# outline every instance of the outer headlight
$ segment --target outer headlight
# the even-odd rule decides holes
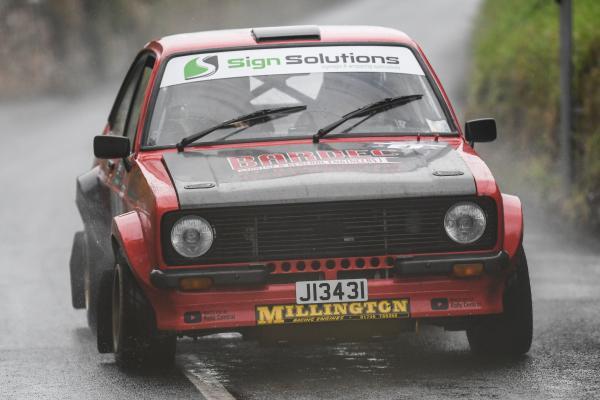
[[[472,243],[478,240],[484,233],[486,225],[486,219],[485,214],[481,208],[477,204],[470,202],[462,202],[454,205],[447,211],[444,220],[444,224],[445,230],[448,236],[457,243],[466,244]]]
[[[186,216],[178,220],[173,226],[171,230],[171,242],[174,249],[181,255],[185,257],[192,258],[200,257],[209,250],[214,240],[214,232],[212,226],[203,218],[196,216]]]

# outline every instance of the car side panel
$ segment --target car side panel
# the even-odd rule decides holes
[[[124,192],[124,201],[128,212],[113,217],[109,235],[112,239],[115,252],[119,252],[123,256],[141,288],[154,309],[160,308],[164,312],[174,312],[169,303],[164,301],[164,292],[151,285],[150,280],[150,271],[160,265],[161,250],[159,230],[161,217],[164,212],[171,211],[179,207],[175,191],[160,159],[151,155],[139,157],[129,174],[126,190]]]

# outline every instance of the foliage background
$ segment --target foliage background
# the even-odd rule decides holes
[[[567,216],[574,222],[600,227],[600,0],[573,0],[573,54],[574,74],[573,79],[574,139],[574,185],[571,193],[562,193],[558,172],[559,80],[559,7],[554,0],[485,0],[475,29],[473,43],[473,66],[467,111],[469,117],[490,115],[496,117],[499,128],[499,143],[480,146],[489,157],[492,169],[500,172],[503,188],[541,199],[545,204]]]

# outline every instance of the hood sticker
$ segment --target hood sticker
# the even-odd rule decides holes
[[[322,166],[351,165],[378,164],[390,164],[402,162],[406,157],[415,156],[426,156],[433,151],[437,152],[447,146],[442,144],[393,144],[379,143],[370,148],[351,149],[341,150],[313,150],[273,153],[265,153],[249,155],[231,156],[226,158],[232,170],[239,173],[288,168],[296,168]]]
[[[396,46],[315,46],[313,47],[278,48],[220,52],[216,53],[188,55],[173,58],[168,63],[161,82],[161,88],[185,83],[218,79],[267,75],[336,72],[380,72],[425,75],[412,52],[408,48]]]

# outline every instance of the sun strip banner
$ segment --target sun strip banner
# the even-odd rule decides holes
[[[161,88],[190,82],[239,77],[286,74],[338,72],[382,72],[424,75],[424,72],[413,54],[408,48],[397,46],[315,46],[311,47],[276,48],[206,53],[176,57],[168,62],[161,83]]]

